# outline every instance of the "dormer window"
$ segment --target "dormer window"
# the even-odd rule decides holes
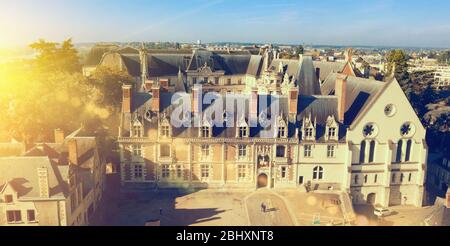
[[[248,132],[247,127],[239,127],[239,137],[248,137]]]
[[[4,197],[5,203],[12,203],[13,201],[13,196],[11,195],[5,195]]]
[[[161,136],[164,137],[170,137],[170,127],[167,125],[162,125],[161,128]]]
[[[246,120],[244,116],[243,115],[238,119],[237,124],[237,137],[243,138],[244,137],[248,137],[249,135],[249,127]]]
[[[284,138],[286,135],[286,129],[283,125],[283,127],[278,127],[278,138]]]
[[[287,125],[283,118],[280,116],[279,116],[276,123],[276,131],[277,129],[276,136],[278,138],[286,138],[287,136]]]
[[[335,119],[334,116],[328,116],[326,123],[326,134],[325,136],[326,140],[338,140],[338,127],[339,127],[338,123]]]
[[[204,127],[201,127],[201,137],[205,138],[210,137],[210,127],[206,126],[202,126]]]
[[[161,120],[159,125],[160,135],[162,137],[170,137],[172,136],[171,127],[169,120],[165,117],[165,114],[164,114]]]
[[[302,127],[302,140],[315,140],[315,135],[316,123],[311,120],[311,116],[307,117],[306,116],[303,120]]]
[[[334,138],[336,135],[336,128],[334,127],[330,127],[328,130],[328,138]]]

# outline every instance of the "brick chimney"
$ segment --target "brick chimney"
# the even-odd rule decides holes
[[[122,92],[123,96],[122,101],[122,112],[126,113],[130,113],[131,112],[132,94],[132,86],[130,85],[125,85],[125,83],[122,87]]]
[[[344,116],[346,108],[346,90],[347,78],[348,76],[342,74],[338,74],[336,78],[335,87],[335,95],[337,96],[338,102],[338,109],[337,107],[338,115],[338,121],[342,123],[344,122]]]
[[[201,109],[202,103],[202,94],[201,86],[200,86],[196,84],[192,89],[192,96],[191,107],[192,113],[199,113]]]
[[[250,100],[249,105],[249,113],[250,125],[252,126],[256,126],[258,121],[258,98],[259,100],[258,89],[255,87],[254,86],[251,90]]]
[[[152,86],[152,98],[151,111],[159,113],[160,111],[160,105],[161,99],[160,101],[161,88],[158,84],[154,84],[156,85]]]
[[[37,168],[38,181],[39,189],[39,196],[42,198],[49,198],[50,196],[49,191],[48,172],[47,167],[39,167],[41,168]]]
[[[58,128],[54,130],[54,140],[55,138],[54,142],[57,143],[63,143],[64,139],[65,139],[65,135],[64,131]]]
[[[78,152],[77,143],[76,139],[73,139],[73,138],[68,141],[68,158],[70,163],[76,165],[78,165]]]
[[[297,115],[298,109],[298,98],[299,92],[297,87],[294,87],[289,89],[289,98],[288,103],[289,111],[289,115]]]

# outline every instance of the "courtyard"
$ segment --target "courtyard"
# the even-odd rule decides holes
[[[219,190],[215,189],[195,190],[179,189],[125,190],[120,191],[115,193],[107,192],[110,196],[106,197],[102,205],[101,212],[92,223],[93,225],[134,226],[141,226],[150,220],[160,220],[161,226],[279,226],[306,225],[324,225],[343,220],[343,213],[340,205],[332,203],[339,197],[335,194],[307,193],[294,189],[272,190],[268,189],[248,190]],[[263,202],[266,206],[266,211],[260,210]]]

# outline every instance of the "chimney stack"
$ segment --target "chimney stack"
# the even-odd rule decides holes
[[[160,84],[156,84],[152,86],[152,98],[151,111],[154,112],[159,113],[160,111],[160,99],[161,87],[158,85]]]
[[[65,139],[65,135],[64,131],[58,128],[54,130],[54,138],[55,143],[63,143],[64,139]]]
[[[191,109],[192,113],[196,114],[200,112],[202,104],[202,93],[201,86],[197,84],[196,83],[192,89],[192,94]]]
[[[39,196],[42,198],[49,198],[50,196],[49,191],[48,172],[47,167],[39,167],[41,168],[37,168],[38,181],[39,189]]]
[[[335,95],[337,96],[338,104],[338,118],[339,122],[343,123],[344,121],[344,116],[346,108],[346,90],[347,78],[348,76],[342,74],[338,74],[336,78],[335,89]]]
[[[250,122],[250,126],[256,126],[258,121],[258,90],[256,87],[252,87],[251,92],[249,106],[249,110],[250,118],[249,116]]]
[[[122,101],[122,112],[125,113],[131,113],[131,106],[132,100],[131,102],[132,92],[132,86],[130,85],[125,85],[125,83],[122,87],[122,92],[123,96]]]
[[[297,87],[293,87],[289,89],[289,101],[288,99],[289,115],[292,116],[296,116],[298,111],[298,98],[299,92]]]
[[[76,139],[73,139],[73,138],[68,141],[68,147],[69,163],[76,165],[78,165],[78,152],[77,143]]]

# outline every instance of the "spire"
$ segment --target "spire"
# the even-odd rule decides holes
[[[146,50],[145,45],[142,41],[141,46],[139,52],[141,67],[141,76],[142,84],[145,84],[146,78],[147,80],[148,70],[148,65],[147,48]]]

